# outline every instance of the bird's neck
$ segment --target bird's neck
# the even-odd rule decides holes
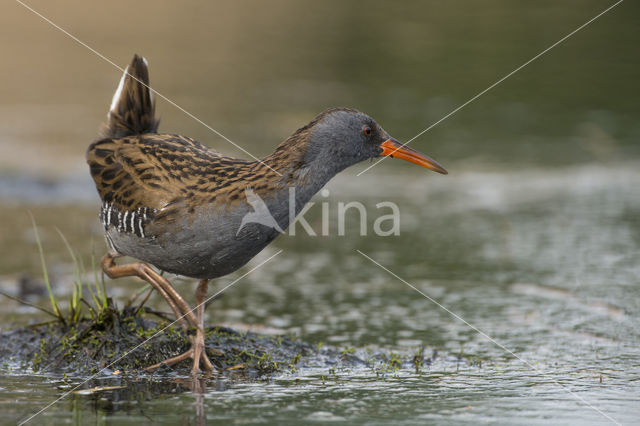
[[[308,137],[298,132],[279,145],[273,153],[261,160],[263,167],[270,168],[271,179],[277,182],[278,194],[276,203],[281,211],[286,209],[290,214],[289,208],[293,191],[295,199],[295,214],[297,215],[307,202],[330,180],[340,171],[333,162],[313,154],[309,149]]]
[[[323,152],[322,146],[316,147],[307,131],[303,128],[298,131],[281,143],[273,153],[262,159],[263,164],[271,168],[275,175],[279,174],[281,182],[289,186],[306,187],[314,193],[320,190],[328,181],[345,168],[341,163],[335,161],[328,152]]]

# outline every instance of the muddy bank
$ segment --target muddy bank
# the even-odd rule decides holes
[[[0,363],[5,368],[31,369],[35,371],[54,374],[62,373],[78,375],[92,375],[104,369],[103,374],[110,374],[114,372],[147,374],[144,368],[180,354],[189,349],[188,333],[178,326],[167,327],[171,322],[143,312],[136,313],[132,310],[118,311],[110,308],[104,311],[98,318],[82,320],[71,326],[65,326],[58,321],[11,330],[0,333]],[[319,347],[285,336],[270,336],[247,332],[239,332],[227,327],[208,327],[206,334],[206,344],[207,354],[218,370],[240,374],[249,378],[308,367],[322,368],[349,367],[371,367],[373,371],[384,373],[402,368],[420,369],[429,365],[436,354],[425,358],[423,350],[410,356],[381,351],[377,353],[362,350]],[[173,366],[160,368],[159,372],[189,373],[192,360],[186,360]]]

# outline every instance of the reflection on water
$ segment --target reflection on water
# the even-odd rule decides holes
[[[205,389],[195,389],[189,379],[167,379],[162,387],[133,379],[122,381],[128,389],[98,391],[90,395],[72,394],[56,408],[43,413],[38,422],[54,422],[74,417],[76,423],[99,421],[121,424],[136,424],[147,422],[202,424],[206,421],[251,424],[255,423],[278,424],[304,421],[387,424],[391,421],[407,424],[450,421],[456,422],[543,423],[551,415],[556,423],[606,424],[606,419],[596,412],[579,404],[566,390],[546,381],[537,374],[524,373],[518,366],[502,363],[498,365],[485,365],[481,369],[462,366],[445,371],[430,370],[420,374],[402,372],[383,378],[377,377],[369,371],[358,369],[329,374],[325,371],[304,371],[294,376],[284,375],[275,379],[256,382],[210,382]],[[605,406],[617,413],[615,419],[623,423],[634,423],[638,413],[633,408],[635,397],[632,392],[622,393],[614,389],[627,381],[621,374],[610,375],[600,384],[598,374],[591,371],[577,372],[573,370],[542,366],[541,371],[563,376],[563,383],[569,383],[568,389],[598,406]],[[42,399],[33,402],[47,403],[59,395],[51,388],[57,385],[61,392],[69,386],[59,382],[30,378],[12,382],[36,391]],[[20,404],[3,405],[3,413],[16,420],[31,412]]]
[[[417,374],[410,366],[383,377],[371,369],[304,369],[255,382],[224,378],[207,380],[199,389],[177,377],[101,379],[85,387],[124,386],[66,398],[41,415],[40,421],[138,423],[150,420],[171,423],[216,420],[236,423],[318,421],[415,424],[454,422],[600,423],[607,419],[575,399],[568,389],[622,423],[637,421],[640,376],[639,322],[640,189],[637,56],[638,3],[626,2],[411,144],[442,162],[452,173],[444,178],[389,160],[356,178],[368,163],[350,169],[329,184],[329,204],[359,200],[375,211],[375,203],[390,200],[401,206],[401,236],[393,237],[357,236],[357,217],[348,217],[347,236],[282,236],[256,262],[283,248],[278,260],[243,279],[207,310],[207,322],[270,326],[314,343],[366,351],[393,351],[410,357],[421,347],[441,355]],[[35,0],[30,4],[123,66],[135,51],[149,57],[154,87],[256,155],[267,155],[280,140],[328,106],[353,106],[373,115],[394,136],[407,140],[608,6],[594,0],[575,5],[552,2],[404,2],[399,5],[376,1],[364,4],[331,1],[309,4],[289,1],[243,4],[162,4],[113,0],[94,9],[78,2],[61,5]],[[63,297],[70,291],[71,261],[54,227],[59,228],[88,264],[105,250],[97,218],[98,200],[82,156],[104,116],[120,73],[16,5],[6,4],[0,17],[0,48],[12,65],[0,68],[0,108],[0,286],[1,290],[18,296],[20,282],[29,300],[43,305],[38,256],[27,210],[35,216],[57,293]],[[17,375],[15,369],[3,365],[0,410],[13,420],[24,418],[72,387],[79,379]],[[185,133],[229,154],[244,155],[162,100],[157,103],[163,131]],[[535,366],[534,371],[357,253],[359,249]],[[44,320],[39,313],[1,298],[0,328]],[[122,303],[141,284],[129,281],[109,283],[110,294]],[[322,223],[318,204],[306,217],[318,232]],[[242,271],[211,284],[219,290],[240,275]],[[176,281],[182,290],[194,284]]]

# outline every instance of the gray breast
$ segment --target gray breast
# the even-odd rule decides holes
[[[107,240],[118,253],[130,256],[149,263],[165,271],[190,277],[211,279],[231,273],[245,264],[280,234],[278,230],[258,222],[250,222],[242,223],[243,218],[254,211],[247,205],[242,204],[232,209],[204,206],[198,209],[192,216],[180,218],[170,227],[156,227],[152,222],[141,228],[142,233],[124,223],[125,214],[116,213],[110,225],[106,225]],[[130,214],[125,218],[130,221]]]
[[[107,238],[117,252],[145,261],[165,271],[190,277],[211,279],[231,273],[244,265],[289,226],[291,222],[315,192],[320,189],[323,183],[317,181],[316,185],[299,188],[292,194],[288,188],[269,194],[268,198],[262,199],[255,194],[245,192],[246,200],[234,204],[233,207],[208,205],[200,206],[193,214],[180,218],[169,226],[161,227],[148,218],[158,212],[146,212],[148,223],[143,221],[139,232],[126,223],[122,225],[118,215],[117,224],[107,225]],[[294,199],[296,204],[290,212],[289,205]],[[125,218],[131,222],[129,215]]]

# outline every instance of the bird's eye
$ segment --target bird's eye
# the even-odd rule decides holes
[[[371,136],[372,132],[371,126],[365,125],[362,130],[363,134],[368,137],[369,136]]]

